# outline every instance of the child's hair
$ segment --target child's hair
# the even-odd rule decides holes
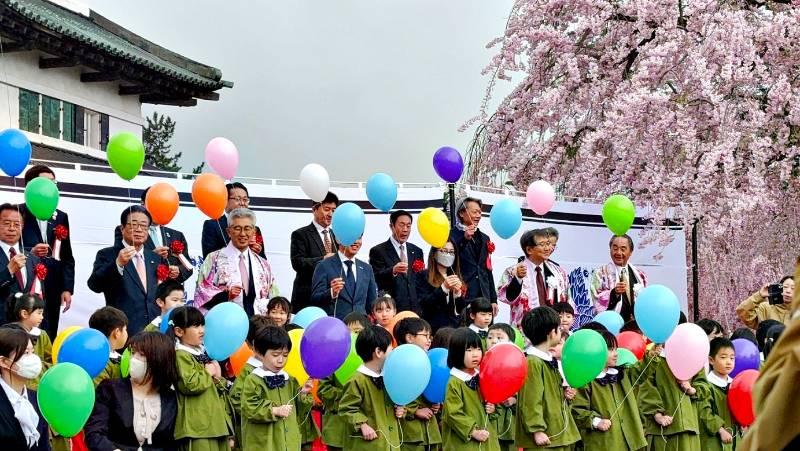
[[[696,324],[703,329],[707,336],[713,333],[723,333],[723,327],[720,323],[715,320],[707,318],[702,318],[704,319],[699,320]]]
[[[368,317],[362,313],[358,312],[352,312],[344,317],[343,321],[347,327],[348,326],[353,323],[360,323],[363,328],[365,329],[370,326],[370,322]]]
[[[429,323],[423,319],[412,317],[410,318],[404,318],[395,325],[393,332],[395,338],[398,344],[406,344],[405,336],[408,334],[414,335],[426,331],[431,332],[431,327]]]
[[[727,348],[734,349],[734,346],[731,340],[723,337],[716,337],[710,341],[709,356],[714,359],[721,349],[725,349]]]
[[[447,349],[449,346],[450,339],[455,331],[456,329],[449,327],[441,327],[434,335],[431,345],[431,349],[438,348],[442,348]]]
[[[489,333],[493,330],[500,330],[504,332],[512,343],[516,340],[516,334],[513,328],[509,324],[503,323],[495,323],[488,328]]]
[[[291,305],[288,299],[281,296],[277,296],[269,300],[267,307],[267,312],[268,312],[280,306],[286,314],[291,314]]]
[[[367,362],[373,360],[373,354],[376,348],[384,352],[392,345],[392,335],[383,327],[371,325],[363,330],[358,336],[356,340],[356,352],[363,362]]]
[[[767,319],[759,323],[756,329],[756,337],[758,349],[763,352],[767,331],[772,327],[776,325],[783,324],[777,320]]]
[[[31,313],[38,309],[45,309],[45,301],[37,294],[32,294],[16,293],[9,296],[6,302],[6,309],[7,307],[6,317],[8,321],[17,321],[21,320],[21,312],[24,311]]]
[[[284,327],[284,328],[287,332],[287,333],[293,330],[300,329],[302,329],[303,328],[298,325],[293,323],[287,323]]]
[[[205,318],[199,309],[191,306],[183,306],[174,309],[170,316],[168,334],[171,338],[176,338],[174,329],[179,327],[185,330],[190,327],[201,326],[205,326]]]
[[[157,286],[155,296],[156,300],[160,299],[163,301],[174,291],[180,291],[185,292],[184,286],[179,282],[173,279],[168,278]]]
[[[771,351],[777,344],[778,339],[782,334],[786,328],[785,324],[779,323],[779,324],[771,326],[766,333],[763,351],[765,361],[771,352]]]
[[[580,327],[580,330],[588,329],[589,330],[594,330],[598,332],[602,332],[604,331],[608,332],[608,330],[605,326],[598,322],[594,321],[591,321],[587,323]]]
[[[680,311],[678,324],[683,324],[688,322],[688,320],[684,312],[682,311]]]
[[[569,314],[574,316],[575,312],[573,307],[570,303],[566,302],[558,302],[551,307],[559,314]]]
[[[546,341],[548,336],[551,332],[559,327],[560,323],[559,315],[551,308],[546,306],[540,306],[528,311],[524,316],[521,322],[522,332],[530,341],[535,346],[540,344]]]
[[[482,350],[482,344],[479,334],[468,328],[459,328],[454,331],[450,339],[448,350],[447,361],[448,367],[460,369],[464,368],[464,358],[467,349],[476,348]]]
[[[246,342],[252,346],[254,346],[254,341],[259,332],[264,328],[272,325],[271,321],[267,317],[260,315],[255,315],[250,318],[249,323],[248,332],[246,338]]]
[[[128,319],[124,312],[116,308],[108,306],[105,306],[95,311],[90,317],[88,323],[89,327],[103,333],[106,337],[110,337],[114,330],[128,326]]]
[[[466,308],[465,315],[466,321],[470,321],[470,315],[480,313],[493,313],[492,303],[487,299],[482,297],[478,297],[471,300]]]
[[[285,329],[275,326],[268,326],[258,330],[254,342],[255,351],[264,356],[269,350],[284,350],[291,351],[292,345],[288,334]]]
[[[629,331],[641,334],[641,330],[638,325],[638,324],[635,319],[632,319],[624,324],[620,331],[621,332]]]
[[[381,292],[378,296],[373,302],[371,308],[372,312],[375,312],[379,307],[383,308],[384,307],[390,307],[396,310],[396,303],[393,297],[389,294],[385,292]]]
[[[744,327],[738,328],[731,334],[730,340],[732,341],[739,338],[746,339],[750,341],[757,346],[758,344],[755,334],[748,328]]]
[[[607,331],[601,331],[599,332],[605,341],[608,349],[616,349],[618,346],[617,340],[616,338],[611,332]]]

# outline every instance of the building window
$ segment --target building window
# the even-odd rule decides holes
[[[77,134],[75,128],[75,105],[65,101],[62,104],[62,122],[63,126],[62,135],[63,140],[75,143],[77,142],[75,138]],[[83,144],[81,141],[79,144]]]
[[[60,128],[61,116],[60,100],[46,96],[42,96],[42,134],[54,138],[60,138],[61,132]]]
[[[28,90],[20,89],[19,92],[19,129],[34,133],[40,133],[39,126],[39,94]]]

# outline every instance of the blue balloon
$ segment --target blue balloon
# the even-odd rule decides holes
[[[24,133],[17,129],[5,129],[0,134],[0,169],[9,176],[14,177],[21,174],[30,161],[32,151],[30,142]]]
[[[446,390],[450,375],[450,369],[447,364],[447,359],[448,353],[447,349],[441,348],[436,348],[429,351],[428,356],[431,366],[431,374],[429,382],[427,386],[423,392],[423,396],[431,403],[440,404],[444,402]]]
[[[601,324],[607,328],[609,332],[616,336],[619,335],[620,331],[624,324],[624,321],[620,314],[614,311],[604,311],[594,317],[592,320]]]
[[[212,359],[220,361],[227,358],[240,348],[246,338],[249,327],[249,319],[243,308],[232,302],[224,302],[213,307],[206,316],[204,343],[208,354]]]
[[[368,180],[366,186],[366,193],[369,201],[375,208],[384,212],[388,212],[394,205],[397,199],[398,193],[397,185],[390,175],[383,173],[374,173]]]
[[[161,316],[161,321],[159,329],[162,334],[166,334],[167,333],[170,326],[169,323],[171,314],[174,309],[173,307],[172,309],[170,309]]]
[[[106,336],[101,332],[95,329],[86,328],[77,331],[69,336],[63,343],[59,351],[58,358],[58,364],[66,362],[72,363],[79,366],[84,370],[93,378],[100,374],[106,366],[109,360],[110,352],[110,344]]]
[[[652,341],[656,343],[665,343],[678,324],[680,313],[680,305],[677,297],[668,287],[661,285],[650,285],[639,292],[634,303],[634,314],[638,325],[644,334]]]
[[[332,228],[338,242],[346,246],[350,246],[363,235],[365,227],[365,216],[363,211],[358,205],[349,202],[341,205],[335,210],[332,220]]]
[[[309,325],[316,320],[327,316],[327,313],[322,309],[318,307],[314,306],[310,306],[302,309],[295,315],[292,318],[291,322],[296,325],[304,329],[308,328]]]
[[[383,370],[384,385],[390,398],[395,405],[404,406],[418,398],[428,385],[431,377],[431,364],[424,350],[415,344],[404,344],[392,350],[386,359]]]
[[[498,235],[503,239],[507,239],[513,236],[519,229],[522,223],[522,213],[518,204],[513,199],[502,199],[493,206],[491,210],[490,217],[491,226]]]

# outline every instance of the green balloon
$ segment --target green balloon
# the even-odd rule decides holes
[[[131,354],[130,348],[126,348],[121,356],[120,363],[120,370],[122,378],[128,377],[129,373],[129,369]]]
[[[522,332],[517,328],[512,326],[513,331],[514,329],[515,335],[514,344],[522,350],[524,351],[525,349],[525,338]]]
[[[92,380],[86,371],[77,365],[65,362],[57,364],[44,373],[40,381],[37,392],[37,398],[41,413],[54,431],[65,437],[73,437],[79,433],[84,426],[92,411],[95,401],[95,390]]]
[[[638,362],[635,355],[629,350],[625,348],[617,348],[618,355],[617,360],[617,366],[622,366],[626,367],[634,365]]]
[[[361,358],[357,354],[355,346],[357,335],[355,334],[351,334],[351,350],[344,363],[335,371],[335,375],[339,382],[343,385],[351,378],[358,368],[363,362]]]
[[[47,220],[51,219],[57,207],[59,200],[59,192],[57,187],[53,181],[44,177],[36,177],[26,185],[24,196],[26,205],[29,211],[39,220]]]
[[[616,235],[623,235],[629,230],[633,223],[635,216],[635,207],[632,201],[624,195],[617,194],[609,197],[604,203],[602,211],[602,218],[607,227]]]
[[[593,330],[586,329],[577,331],[566,340],[562,352],[562,363],[565,379],[572,388],[581,388],[590,382],[600,374],[605,367],[608,355],[607,345],[602,335]]]
[[[145,158],[145,151],[141,140],[135,134],[128,132],[120,132],[111,137],[107,145],[107,159],[113,171],[125,180],[132,180],[139,173],[143,166]]]

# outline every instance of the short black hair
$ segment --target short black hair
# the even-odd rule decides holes
[[[794,282],[794,276],[792,275],[786,275],[780,279],[779,284],[783,284],[786,280],[793,280]]]
[[[575,311],[572,305],[568,302],[556,302],[552,307],[557,313],[562,314],[566,314],[575,315]]]
[[[291,308],[291,304],[287,298],[280,296],[276,296],[269,300],[267,307],[267,312],[276,308],[280,307],[288,314],[290,314],[292,310]]]
[[[608,331],[607,327],[600,323],[595,321],[591,321],[587,323],[586,323],[580,327],[580,330],[586,329],[590,330],[594,330],[598,332]]]
[[[262,355],[271,350],[284,350],[291,351],[292,347],[292,344],[288,334],[285,329],[275,326],[266,326],[258,331],[254,340],[254,345],[255,351]]]
[[[284,329],[288,332],[287,333],[293,330],[301,329],[303,328],[298,325],[293,323],[288,323],[288,322],[284,325]],[[272,324],[270,321],[270,325]]]
[[[492,303],[487,299],[482,297],[478,297],[470,301],[466,309],[465,321],[470,322],[470,315],[480,313],[493,313]]]
[[[618,238],[622,238],[627,239],[630,248],[630,252],[634,250],[634,243],[632,239],[629,235],[625,234],[621,235],[614,235],[610,238],[609,243],[609,248],[611,248],[613,244],[613,241]]]
[[[371,325],[363,330],[358,336],[356,340],[356,353],[365,363],[373,360],[373,355],[376,349],[386,352],[392,343],[392,336],[387,330],[379,326]]]
[[[108,306],[104,306],[93,313],[90,317],[88,323],[90,328],[100,331],[108,338],[116,329],[120,329],[128,325],[128,319],[124,312],[114,307]]]
[[[438,348],[442,348],[447,349],[449,346],[450,339],[455,331],[456,329],[449,327],[442,327],[435,332],[431,345],[431,349]]]
[[[509,324],[503,323],[495,323],[488,328],[489,333],[493,330],[500,330],[504,332],[512,343],[516,340],[516,333],[513,328]]]
[[[727,349],[725,348],[735,349],[734,345],[731,340],[723,337],[716,337],[710,341],[709,355],[712,359],[718,354],[721,349]]]
[[[205,317],[199,309],[191,306],[180,306],[182,307],[175,308],[170,315],[169,322],[168,335],[173,338],[177,338],[174,331],[177,326],[183,329],[204,325],[205,325]]]
[[[364,329],[370,326],[370,322],[368,317],[364,314],[359,312],[352,312],[344,317],[343,321],[345,325],[349,325],[356,322],[361,324]]]
[[[174,291],[181,291],[185,293],[185,289],[183,284],[174,279],[167,278],[166,280],[158,284],[155,295],[156,300],[160,299],[163,301]]]
[[[400,217],[405,216],[409,217],[413,224],[413,219],[412,214],[405,210],[396,210],[390,214],[390,224],[394,226],[396,222]]]
[[[233,182],[226,184],[226,189],[229,196],[230,194],[233,189],[240,189],[244,191],[249,197],[249,193],[246,187],[242,183],[238,182]]]
[[[150,191],[148,190],[152,187],[145,188],[142,192],[140,196],[141,204],[144,205],[145,205],[147,193]]]
[[[150,214],[144,206],[140,205],[131,205],[123,210],[120,216],[120,224],[123,228],[127,224],[129,216],[134,213],[141,213],[147,216],[149,224],[152,224],[152,218]]]
[[[414,335],[426,331],[431,332],[431,327],[429,323],[423,319],[414,317],[406,318],[399,321],[394,327],[393,334],[398,344],[406,344],[405,336],[408,334]]]
[[[764,344],[766,337],[767,332],[772,326],[777,325],[782,323],[776,320],[771,319],[767,319],[758,323],[755,334],[757,342],[757,345],[760,351],[763,351]]]
[[[608,348],[609,349],[616,349],[618,346],[617,340],[615,336],[610,332],[606,330],[607,331],[601,331],[597,332],[603,337]]]
[[[4,204],[0,204],[0,213],[4,212],[2,211],[10,210],[15,212],[20,213],[20,212],[19,207],[20,206],[9,203],[2,203]],[[23,221],[22,215],[20,214],[21,221],[22,219]]]
[[[779,324],[771,326],[766,333],[763,351],[764,356],[765,360],[767,359],[772,350],[777,344],[778,340],[787,327],[784,324],[780,323]]]
[[[38,294],[32,293],[27,294],[19,292],[9,295],[6,301],[6,317],[8,321],[21,321],[21,312],[26,310],[29,314],[39,309],[45,309],[46,303]]]
[[[559,327],[560,323],[559,315],[551,307],[543,306],[539,306],[527,312],[523,317],[521,322],[522,332],[534,346],[544,343],[551,332]]]
[[[730,337],[731,341],[741,338],[746,339],[750,341],[758,347],[758,343],[755,334],[750,329],[745,327],[741,327],[734,330]]]
[[[536,247],[536,238],[546,238],[550,236],[547,230],[543,228],[541,229],[533,229],[529,230],[522,234],[520,238],[520,247],[524,254],[527,254],[527,247]]]
[[[324,204],[332,203],[338,206],[340,202],[338,196],[333,193],[329,191],[321,202],[313,202],[312,207],[312,211]]]
[[[723,327],[718,321],[708,318],[704,318],[699,320],[696,324],[703,329],[707,336],[713,333],[723,333]]]
[[[635,319],[632,319],[624,324],[620,331],[622,332],[629,331],[637,333],[641,335],[643,333],[642,332]]]
[[[249,345],[254,346],[254,341],[257,334],[265,327],[272,326],[272,322],[270,321],[268,317],[261,315],[254,315],[249,319],[248,332],[246,337],[246,341]]]
[[[679,316],[679,320],[678,324],[683,324],[688,322],[688,320],[684,312],[681,309]]]
[[[47,173],[51,174],[55,179],[55,174],[52,169],[44,165],[34,165],[25,172],[24,177],[25,186],[34,179],[38,177],[42,174]]]
[[[450,338],[448,349],[447,362],[449,368],[464,369],[464,359],[467,349],[478,349],[483,350],[480,336],[475,332],[468,328],[460,328],[455,330]]]

